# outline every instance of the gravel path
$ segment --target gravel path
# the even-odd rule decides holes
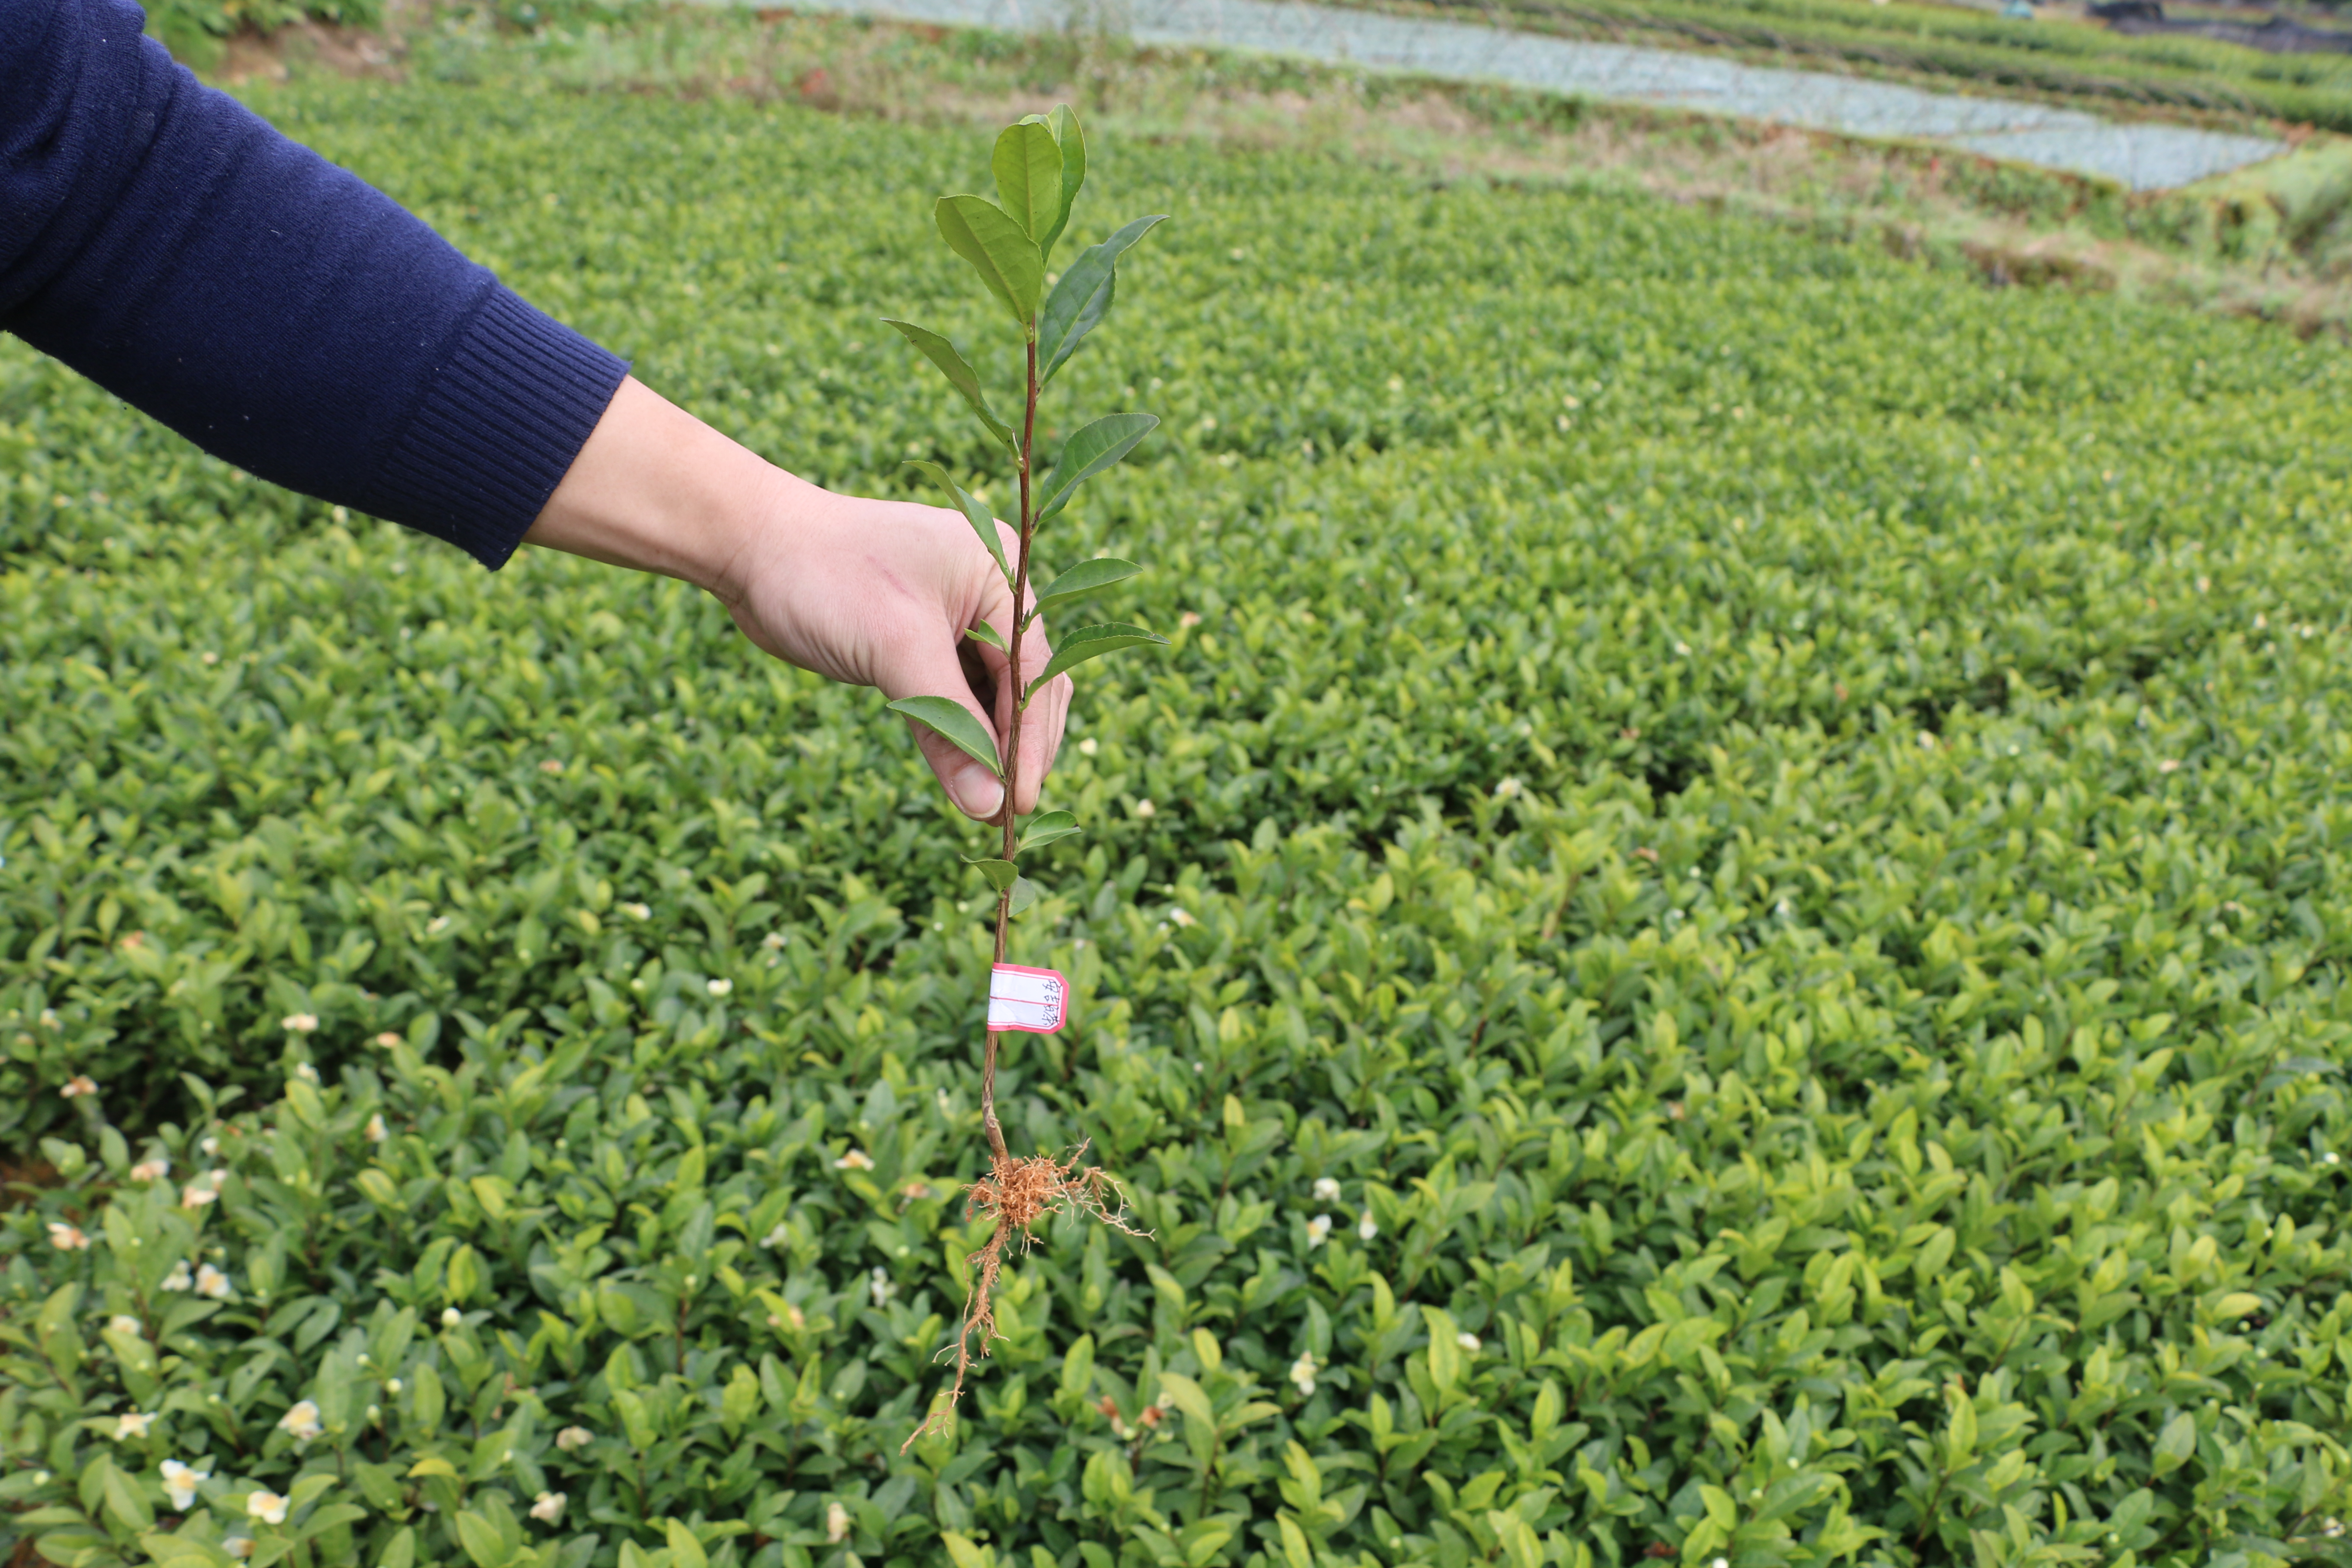
[[[2179,185],[2282,153],[2284,142],[2162,123],[2111,121],[2084,111],[2000,98],[1962,96],[1824,72],[1755,66],[1696,53],[1569,39],[1463,23],[1393,16],[1297,0],[793,0],[794,8],[1024,31],[1063,27],[1074,4],[1082,4],[1142,44],[1234,47],[1465,80],[1492,80],[1595,99],[1710,112],[1862,136],[1921,140],[2012,161],[2107,179],[2137,192]]]

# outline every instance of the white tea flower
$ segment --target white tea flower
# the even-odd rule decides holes
[[[1307,1243],[1310,1248],[1322,1245],[1328,1237],[1333,1222],[1328,1213],[1316,1215],[1309,1220],[1307,1226]]]
[[[463,1325],[463,1313],[453,1306],[445,1309],[440,1315],[440,1323],[446,1329],[454,1329]]]
[[[66,1251],[88,1249],[91,1245],[89,1237],[79,1227],[64,1222],[49,1222],[47,1226],[47,1238],[54,1247]]]
[[[707,982],[707,990],[713,998],[722,998],[730,994],[733,989],[732,981],[725,978],[715,978]]]
[[[247,1510],[250,1517],[262,1522],[274,1525],[282,1524],[287,1517],[288,1500],[285,1497],[268,1490],[257,1489],[248,1495],[247,1501]]]
[[[142,1326],[139,1319],[124,1314],[116,1314],[109,1318],[107,1326],[110,1331],[135,1334],[142,1331]]]
[[[184,1259],[175,1264],[161,1283],[161,1288],[166,1291],[184,1292],[192,1289],[193,1279],[188,1263]]]
[[[538,1494],[529,1511],[531,1518],[552,1524],[560,1521],[564,1506],[565,1494],[561,1492],[542,1491]]]
[[[1297,1387],[1302,1397],[1310,1397],[1316,1390],[1317,1363],[1311,1352],[1302,1352],[1287,1372],[1287,1375]]]
[[[130,1171],[130,1179],[135,1182],[146,1183],[163,1179],[168,1175],[171,1163],[167,1157],[155,1156],[134,1164]]]
[[[318,1029],[320,1022],[316,1015],[306,1013],[295,1013],[281,1019],[281,1026],[289,1032],[300,1034],[313,1033]]]
[[[195,1275],[194,1289],[198,1294],[215,1300],[227,1300],[234,1292],[229,1276],[207,1262],[200,1266]]]
[[[172,1507],[176,1510],[184,1511],[193,1506],[197,1496],[199,1483],[211,1476],[210,1468],[196,1468],[176,1459],[164,1459],[161,1466],[161,1473]]]
[[[834,1162],[835,1168],[847,1170],[868,1170],[875,1168],[875,1163],[871,1156],[861,1149],[854,1147]]]
[[[1379,1227],[1370,1211],[1366,1210],[1360,1218],[1356,1230],[1360,1237],[1365,1244],[1372,1241],[1379,1233]]]
[[[381,1144],[388,1140],[388,1131],[381,1113],[372,1114],[363,1130],[363,1135],[368,1142]]]
[[[850,1517],[844,1504],[835,1500],[828,1504],[825,1515],[827,1543],[839,1543],[847,1537],[851,1525]]]
[[[299,1442],[307,1442],[321,1435],[323,1431],[319,1406],[312,1400],[305,1399],[292,1405],[277,1424],[279,1428],[286,1431]]]
[[[1337,1179],[1326,1176],[1317,1179],[1313,1185],[1313,1198],[1319,1203],[1335,1203],[1341,1195],[1340,1184]]]
[[[124,1412],[119,1415],[113,1436],[117,1440],[143,1439],[149,1435],[150,1428],[156,1418],[156,1413]]]
[[[557,1434],[555,1443],[560,1451],[571,1452],[585,1447],[593,1440],[593,1435],[586,1428],[575,1425],[564,1428]]]

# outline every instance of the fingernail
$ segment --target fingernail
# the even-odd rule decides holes
[[[951,792],[961,809],[975,819],[985,820],[995,816],[1003,805],[1003,790],[1000,782],[983,769],[975,765],[964,768],[956,776],[951,785]]]

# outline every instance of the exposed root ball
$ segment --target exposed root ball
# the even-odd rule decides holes
[[[1099,1167],[1077,1168],[1075,1162],[1084,1152],[1084,1144],[1065,1163],[1047,1156],[994,1158],[991,1176],[972,1184],[967,1192],[966,1219],[992,1215],[996,1222],[987,1242],[966,1260],[975,1267],[956,1348],[956,1377],[951,1390],[901,1447],[902,1454],[925,1434],[947,1431],[961,1395],[976,1341],[982,1357],[997,1333],[992,1302],[1009,1238],[1017,1237],[1025,1248],[1031,1226],[1040,1218],[1057,1212],[1083,1213],[1127,1235],[1145,1236],[1127,1223],[1124,1198],[1115,1181]]]

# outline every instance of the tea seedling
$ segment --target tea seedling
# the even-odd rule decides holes
[[[1035,887],[1019,872],[1020,854],[1081,831],[1069,811],[1043,811],[1021,832],[1015,814],[1022,724],[1026,707],[1055,677],[1080,663],[1119,649],[1166,642],[1140,626],[1108,622],[1066,632],[1040,668],[1029,674],[1030,635],[1045,605],[1090,594],[1140,571],[1133,562],[1105,557],[1084,562],[1036,593],[1031,587],[1034,547],[1039,526],[1064,510],[1080,485],[1118,463],[1159,422],[1151,414],[1120,412],[1077,429],[1041,482],[1034,471],[1040,395],[1114,302],[1118,258],[1165,216],[1140,216],[1084,252],[1047,291],[1046,268],[1086,175],[1086,144],[1076,115],[1066,105],[1007,127],[996,140],[991,163],[1000,201],[961,194],[940,198],[934,218],[949,247],[968,262],[1021,331],[1026,374],[1017,426],[997,415],[971,366],[950,339],[905,321],[887,321],[937,367],[1013,459],[1018,484],[1017,552],[1010,561],[992,511],[935,463],[918,463],[969,521],[1007,582],[1014,611],[1004,633],[982,622],[964,635],[1003,657],[992,700],[1005,735],[1003,750],[969,709],[947,697],[920,695],[889,704],[986,765],[1004,785],[1001,854],[971,860],[997,893],[992,978],[1007,962],[1011,921],[1035,898]],[[992,1002],[981,1089],[982,1119],[990,1151],[992,1174],[969,1189],[970,1213],[994,1216],[994,1229],[980,1252],[959,1336],[954,1388],[915,1436],[946,1423],[961,1396],[975,1336],[983,1352],[995,1329],[992,1300],[1006,1242],[1049,1211],[1075,1208],[1126,1229],[1106,1195],[1116,1191],[1101,1169],[1010,1153],[996,1114],[994,1087],[1002,1019]],[[1057,999],[1050,1028],[1062,1022]]]

